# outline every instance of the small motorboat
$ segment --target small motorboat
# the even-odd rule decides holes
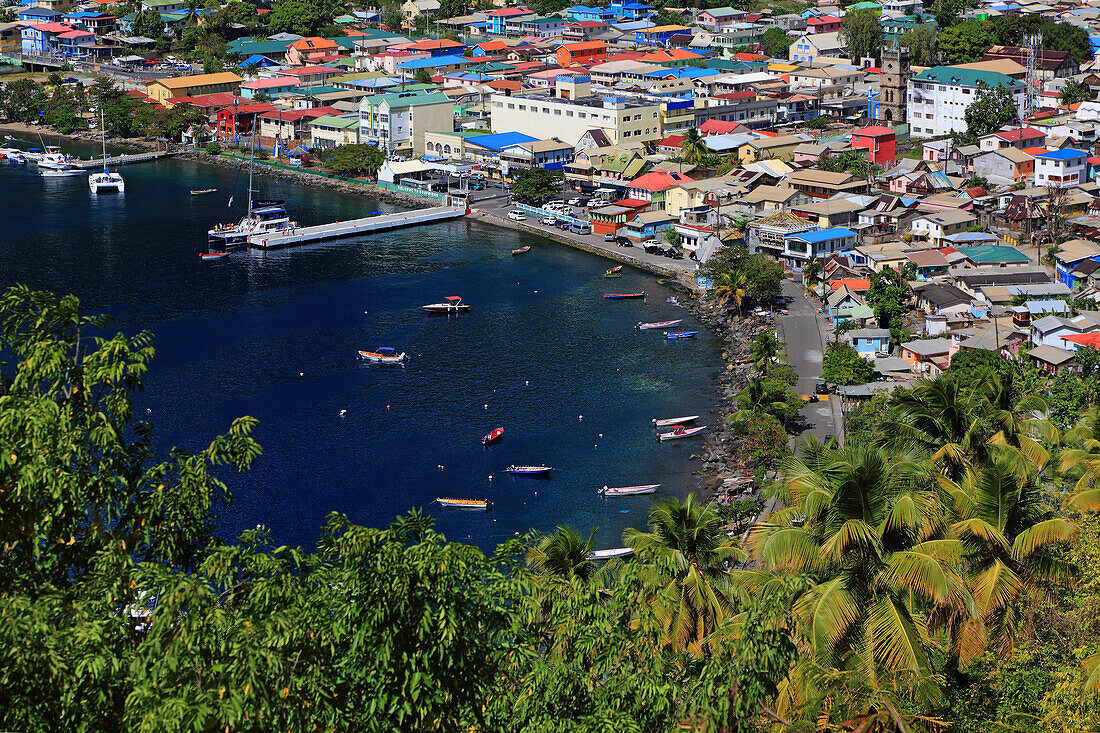
[[[470,306],[462,303],[462,296],[445,296],[446,302],[426,305],[422,306],[423,309],[433,314],[451,314],[468,311]]]
[[[683,319],[678,319],[676,320],[672,320],[660,322],[647,322],[649,323],[642,322],[638,323],[635,328],[638,330],[652,330],[670,327],[680,324]]]
[[[527,245],[517,249],[513,249],[511,253],[514,256],[526,253],[531,250],[531,246]]]
[[[216,260],[226,258],[231,254],[228,250],[220,252],[200,253],[200,257],[202,261],[212,260]]]
[[[661,433],[657,435],[658,441],[662,442],[666,441],[692,437],[702,432],[707,426],[701,426],[693,428],[687,428],[682,425],[673,426],[672,432]]]
[[[489,445],[500,439],[504,433],[504,427],[499,427],[486,434],[482,439],[483,445]]]
[[[86,174],[86,170],[73,167],[75,168],[65,168],[61,169],[45,168],[39,170],[39,175],[46,177],[71,177],[80,176]]]
[[[483,499],[466,499],[444,498],[437,498],[435,501],[445,508],[450,508],[487,511],[491,508],[492,504],[490,501]]]
[[[190,195],[194,196],[207,194],[216,192],[218,188],[207,188],[209,189],[194,190],[190,190]]]
[[[697,331],[681,331],[677,332],[666,332],[665,335],[667,340],[677,340],[694,338],[700,333]]]
[[[609,269],[604,273],[604,278],[614,278],[621,277],[622,275],[623,266],[620,265]]]
[[[691,415],[682,417],[663,419],[653,419],[652,422],[655,428],[664,428],[691,423],[698,419],[700,415]]]
[[[605,299],[637,299],[646,297],[646,291],[634,293],[605,293],[601,296]]]
[[[505,471],[514,475],[539,476],[546,476],[552,469],[552,467],[544,466],[522,466],[510,465]]]
[[[592,551],[589,555],[589,560],[600,561],[628,557],[634,554],[634,549],[629,547],[623,547],[619,548],[613,548],[602,550],[598,550]]]
[[[374,352],[362,350],[358,351],[359,355],[362,359],[372,363],[399,363],[405,360],[406,356],[405,352],[397,353],[395,348],[391,347],[380,347]]]
[[[600,492],[606,497],[610,497],[653,494],[659,488],[660,484],[644,485],[626,487],[611,488],[604,486]]]

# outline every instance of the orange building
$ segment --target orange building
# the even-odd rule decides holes
[[[851,135],[851,147],[868,149],[868,156],[871,163],[886,168],[893,166],[895,159],[895,142],[896,134],[893,129],[883,126],[876,125],[853,131]]]
[[[577,64],[583,65],[602,62],[606,58],[608,45],[602,41],[590,41],[564,44],[557,49],[557,63],[564,68]]]

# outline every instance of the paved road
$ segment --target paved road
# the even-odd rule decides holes
[[[799,379],[796,390],[800,395],[811,395],[821,377],[824,346],[830,330],[827,317],[819,312],[816,301],[811,301],[802,287],[786,278],[783,282],[783,293],[787,300],[789,315],[775,317],[780,337],[787,345],[788,363],[796,369]],[[837,395],[829,395],[820,402],[808,404],[804,407],[802,413],[810,428],[794,439],[794,443],[812,433],[820,440],[827,434],[840,436],[842,432],[842,422]]]

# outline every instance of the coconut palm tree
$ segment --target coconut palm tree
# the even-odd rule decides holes
[[[975,617],[951,624],[952,647],[963,664],[992,644],[1001,655],[1007,653],[1014,644],[1027,599],[1035,600],[1049,593],[1052,585],[1071,579],[1076,569],[1052,550],[1052,545],[1070,539],[1078,529],[1073,521],[1057,515],[1037,477],[1036,468],[1021,472],[1019,460],[1007,455],[995,455],[990,461],[968,470],[960,482],[944,481],[944,486],[953,501],[957,519],[952,528],[964,547],[963,557],[974,602]]]
[[[1054,444],[1060,440],[1060,433],[1053,423],[1038,416],[1047,413],[1048,406],[1045,400],[1037,395],[1017,396],[1014,386],[1015,379],[1013,370],[1000,374],[992,374],[982,385],[979,390],[991,428],[994,432],[987,442],[991,445],[1008,446],[1018,456],[1029,461],[1041,471],[1050,462],[1049,450],[1039,441]]]
[[[527,561],[529,566],[538,573],[555,576],[569,580],[576,578],[588,583],[599,571],[596,562],[591,559],[595,530],[593,530],[585,540],[574,527],[559,526],[555,532],[544,537],[527,551]]]
[[[910,390],[896,390],[893,394],[891,406],[881,440],[903,448],[912,447],[927,454],[943,473],[958,481],[975,458],[984,458],[987,452],[985,442],[989,433],[989,423],[983,420],[984,404],[983,398],[973,390],[966,389],[953,379],[920,379]]]
[[[1100,409],[1094,407],[1085,412],[1078,424],[1067,432],[1065,436],[1067,443],[1078,446],[1064,450],[1060,455],[1060,468],[1071,476],[1077,477],[1074,493],[1068,502],[1079,511],[1095,512],[1100,511]]]
[[[782,423],[793,418],[796,408],[792,408],[787,399],[790,391],[785,384],[767,380],[761,377],[749,377],[745,387],[738,393],[737,398],[741,410],[732,417],[736,419],[744,418],[748,413],[765,413],[773,416]]]
[[[781,467],[787,478],[781,492],[787,506],[754,528],[750,540],[753,555],[771,572],[791,575],[808,574],[814,584],[796,600],[792,609],[799,626],[803,654],[793,670],[783,694],[785,709],[822,696],[830,689],[845,689],[846,708],[834,699],[829,709],[842,721],[866,709],[858,706],[868,699],[896,706],[898,697],[909,693],[927,701],[937,697],[931,655],[933,645],[927,625],[930,612],[940,608],[967,610],[971,603],[964,581],[952,567],[963,551],[961,543],[948,535],[947,519],[935,480],[938,471],[918,452],[854,442],[834,451],[811,442],[800,457],[791,457]]]
[[[749,345],[750,356],[758,370],[764,370],[768,364],[778,360],[785,362],[786,358],[782,351],[784,343],[779,340],[777,333],[774,329],[766,329],[755,336]]]
[[[740,314],[747,291],[747,277],[742,273],[723,272],[715,281],[713,290],[719,306],[724,308],[731,300]]]
[[[731,568],[731,564],[743,561],[747,556],[738,546],[736,538],[724,536],[722,520],[713,506],[699,504],[692,493],[684,502],[671,498],[656,503],[650,512],[647,532],[629,527],[623,534],[623,542],[634,549],[639,559],[650,564],[645,600],[661,621],[665,644],[700,656],[708,653],[706,639],[721,625],[735,614],[738,608],[739,592],[736,581],[741,574]]]
[[[706,145],[704,139],[700,135],[698,129],[693,127],[684,131],[681,146],[684,160],[692,165],[696,165],[709,154],[709,150]]]

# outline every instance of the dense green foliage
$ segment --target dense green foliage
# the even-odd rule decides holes
[[[338,4],[332,0],[276,0],[273,6],[268,27],[270,33],[292,33],[303,36],[316,36],[322,28],[332,23],[333,18],[338,14]]]
[[[878,58],[882,44],[883,36],[882,28],[879,17],[881,11],[866,9],[846,12],[840,36],[846,45],[848,58],[857,61],[866,57]]]
[[[866,297],[867,304],[872,308],[881,328],[901,327],[907,305],[911,296],[911,289],[901,273],[891,268],[886,268],[879,272],[872,273],[870,279],[871,284]]]
[[[766,304],[774,302],[781,294],[781,284],[783,277],[783,267],[775,259],[762,254],[749,254],[743,247],[727,245],[716,252],[710,257],[702,269],[703,273],[717,285],[722,279],[722,275],[728,275],[738,281],[738,276],[744,277],[743,288],[745,296],[752,302]]]
[[[364,144],[354,144],[352,145],[341,145],[326,151],[322,154],[321,160],[323,165],[334,172],[346,176],[358,176],[363,175],[376,176],[385,160],[385,156],[377,146]]]
[[[770,28],[764,32],[759,42],[762,47],[765,54],[770,57],[785,59],[788,57],[788,53],[792,40],[781,28]]]
[[[830,384],[841,385],[853,385],[864,384],[871,380],[873,373],[873,368],[871,363],[857,352],[850,344],[842,342],[832,342],[827,346],[823,361],[823,379]]]
[[[511,194],[514,199],[526,202],[540,202],[545,199],[561,192],[562,180],[562,174],[544,169],[545,168],[529,168],[517,169],[512,172]]]

